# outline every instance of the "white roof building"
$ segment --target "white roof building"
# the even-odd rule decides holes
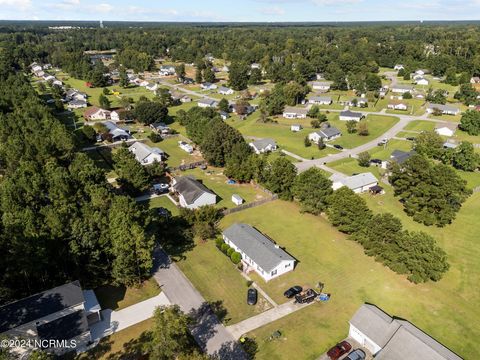
[[[350,189],[356,193],[359,193],[367,191],[372,187],[378,185],[378,181],[372,173],[369,172],[347,177],[335,174],[330,177],[330,179],[332,182],[332,189],[336,190],[344,186],[348,187]]]

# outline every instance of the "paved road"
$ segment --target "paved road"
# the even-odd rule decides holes
[[[172,262],[164,251],[157,249],[154,257],[156,269],[153,275],[172,304],[177,304],[186,313],[190,314],[195,320],[195,324],[191,330],[193,336],[202,349],[210,355],[215,356],[222,360],[242,360],[247,358],[245,354],[236,340],[217,318],[206,301],[185,276],[176,265]]]
[[[174,90],[188,94],[193,96],[196,98],[200,97],[203,98],[218,101],[218,98],[216,98],[209,96],[205,94],[202,94],[196,91],[190,90],[182,87],[178,85],[172,84],[169,83],[164,81],[160,81],[160,84],[174,89]]]
[[[315,303],[315,302],[308,304],[296,304],[293,300],[273,308],[264,312],[260,314],[249,318],[236,324],[228,326],[227,330],[237,339],[244,334],[277,320]]]
[[[399,115],[395,114],[394,116],[400,119],[394,126],[375,139],[369,142],[352,149],[347,149],[339,153],[333,154],[317,159],[300,162],[295,164],[299,172],[303,172],[313,166],[319,167],[328,163],[355,156],[362,152],[367,151],[377,146],[380,141],[385,138],[389,139],[393,138],[407,126],[410,122],[419,120],[428,121],[439,123],[445,123],[445,121],[429,118],[425,116],[421,116]],[[379,115],[386,115],[382,112],[368,112],[368,114]]]

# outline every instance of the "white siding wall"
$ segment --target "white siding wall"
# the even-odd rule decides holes
[[[180,206],[191,209],[196,209],[202,206],[209,205],[215,205],[216,203],[216,195],[208,193],[205,193],[197,199],[193,204],[187,204],[183,196],[181,194],[179,197]]]
[[[350,337],[351,337],[361,345],[367,348],[371,353],[375,355],[377,353],[381,350],[381,347],[374,342],[364,334],[361,331],[351,324],[350,323],[349,336]]]
[[[268,281],[290,271],[294,269],[294,260],[285,260],[280,263],[276,268],[269,272],[266,271],[260,267],[240,249],[224,235],[223,236],[224,242],[226,243],[236,251],[240,253],[243,261],[251,266],[251,268],[255,270],[265,281]]]

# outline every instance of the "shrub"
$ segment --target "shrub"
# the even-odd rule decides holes
[[[234,264],[239,264],[241,260],[241,258],[242,258],[240,253],[235,251],[233,252],[232,252],[230,256],[231,260]]]
[[[227,254],[227,252],[230,248],[231,247],[227,244],[225,243],[224,242],[221,246],[220,250],[224,253]]]
[[[157,133],[153,132],[147,137],[154,143],[157,143],[162,141],[163,139],[161,135]]]
[[[227,251],[227,253],[225,253],[229,256],[230,256],[236,251],[234,249],[230,247]]]
[[[216,245],[218,249],[222,249],[221,248],[224,243],[224,242],[222,238],[216,238],[215,241]]]

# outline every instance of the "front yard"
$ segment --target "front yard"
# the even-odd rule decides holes
[[[184,254],[185,258],[177,262],[178,265],[195,287],[205,298],[208,302],[220,302],[213,308],[218,308],[220,313],[222,313],[222,308],[227,311],[220,316],[224,323],[233,324],[269,309],[272,306],[259,294],[257,305],[253,306],[247,305],[246,301],[248,286],[247,282],[226,255],[217,249],[213,241],[209,241],[204,243],[197,243],[193,250]]]
[[[217,206],[220,207],[231,208],[236,206],[231,200],[232,194],[239,194],[245,201],[247,203],[268,198],[269,194],[265,193],[261,188],[257,188],[250,184],[227,184],[228,179],[223,174],[223,170],[220,168],[208,167],[207,170],[202,170],[198,168],[185,171],[177,171],[175,175],[184,176],[193,176],[197,179],[202,181],[205,186],[217,194]]]
[[[368,128],[369,134],[368,136],[361,136],[356,133],[350,134],[347,132],[346,121],[340,121],[337,117],[331,120],[330,121],[331,125],[336,127],[342,132],[342,136],[336,140],[335,140],[330,143],[340,145],[345,148],[354,148],[370,141],[380,136],[396,124],[400,120],[396,117],[392,116],[372,115],[368,115],[362,122],[366,123]]]

